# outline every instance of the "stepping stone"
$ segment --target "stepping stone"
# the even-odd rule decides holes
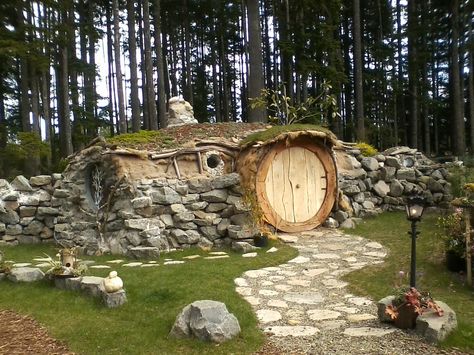
[[[291,292],[293,293],[288,293],[283,296],[283,299],[289,302],[291,302],[299,304],[308,304],[312,305],[314,304],[318,304],[324,301],[324,299],[319,293],[309,292]]]
[[[42,268],[51,267],[51,265],[50,264],[45,262],[46,263],[41,263],[34,265],[37,267]]]
[[[227,253],[225,252],[220,251],[220,252],[218,251],[216,252],[209,252],[210,255],[220,256],[227,255]]]
[[[110,269],[111,267],[107,265],[94,265],[89,267],[92,269]]]
[[[248,253],[242,254],[242,257],[247,258],[252,258],[257,256],[258,254],[255,252],[250,252],[252,253]]]
[[[268,275],[268,271],[262,270],[249,270],[245,272],[244,275],[251,278],[256,278],[263,277]]]
[[[346,282],[341,281],[334,279],[326,279],[328,280],[323,280],[322,283],[324,285],[328,288],[331,289],[338,288],[338,289],[346,287],[349,284]]]
[[[373,303],[370,299],[362,297],[352,297],[348,299],[349,302],[354,304],[358,306],[367,306]]]
[[[297,275],[297,272],[291,271],[282,270],[278,272],[278,274],[286,276],[293,276]]]
[[[278,238],[285,243],[296,243],[298,241],[298,237],[293,235],[284,234],[280,234],[279,236],[278,234]]]
[[[165,259],[163,260],[165,261],[171,261],[174,259],[167,258]]]
[[[339,306],[334,306],[333,309],[337,311],[342,312],[349,314],[354,314],[359,312],[359,309],[355,307]]]
[[[310,277],[314,277],[322,274],[328,271],[328,269],[324,268],[318,268],[316,269],[311,269],[305,270],[304,269],[303,274]]]
[[[333,251],[342,250],[346,248],[343,244],[336,243],[334,244],[328,244],[324,245],[324,248]]]
[[[347,257],[349,258],[344,258],[343,260],[349,263],[353,263],[357,262],[357,259],[354,257]]]
[[[139,266],[142,268],[146,268],[155,267],[159,266],[159,264],[144,264]]]
[[[310,261],[310,258],[301,256],[299,256],[293,259],[288,261],[288,263],[292,263],[299,264],[305,263]]]
[[[317,324],[322,328],[326,330],[331,330],[340,328],[346,325],[347,322],[344,320],[328,320],[324,321]]]
[[[106,261],[107,263],[114,264],[119,264],[124,262],[124,260],[120,259],[116,259],[114,260]]]
[[[353,269],[359,269],[367,265],[369,263],[365,262],[358,262],[360,263],[355,263],[350,265],[350,268]]]
[[[236,292],[238,293],[242,296],[251,296],[252,294],[252,289],[249,287],[236,287]]]
[[[296,337],[311,336],[319,332],[319,329],[311,326],[275,326],[271,327],[264,328],[264,333],[270,333],[274,336],[279,337],[284,337],[291,336]]]
[[[341,314],[341,313],[336,311],[321,309],[316,309],[312,310],[306,311],[310,319],[316,321],[320,321],[324,320],[335,319],[342,315]]]
[[[301,324],[301,321],[299,320],[293,319],[289,319],[287,322],[287,324],[293,326]]]
[[[169,265],[184,264],[185,262],[186,261],[171,260],[170,261],[166,261],[165,260],[164,265]]]
[[[382,249],[383,247],[380,243],[376,242],[370,242],[365,245],[365,246],[369,248],[378,249]]]
[[[278,251],[279,250],[275,247],[273,247],[269,249],[265,252],[269,253],[273,253]]]
[[[348,315],[347,318],[349,322],[358,322],[370,320],[378,318],[377,317],[371,314],[364,313],[362,314],[356,314]]]
[[[259,294],[265,296],[274,296],[278,295],[278,292],[273,290],[262,289],[264,290],[259,290]]]
[[[218,255],[216,256],[212,256],[204,257],[204,259],[212,260],[215,259],[220,259],[229,258],[229,255]]]
[[[261,309],[256,312],[258,320],[262,323],[266,323],[278,321],[278,320],[283,319],[281,315],[278,311],[265,309]]]
[[[279,291],[283,291],[285,292],[291,290],[293,287],[289,285],[275,285],[274,288]]]
[[[388,329],[381,328],[363,327],[358,327],[356,328],[348,328],[344,330],[343,334],[350,336],[357,337],[381,337],[394,332],[395,330],[394,328]]]
[[[258,306],[260,303],[260,299],[256,297],[252,296],[248,296],[243,298],[251,305],[254,306]]]
[[[148,261],[148,264],[157,264],[157,261],[153,261],[155,260],[151,261]]]
[[[126,267],[137,267],[143,264],[142,262],[132,262],[130,263],[124,264],[121,266]]]
[[[26,267],[31,265],[31,263],[25,262],[23,263],[17,263],[13,264],[13,267],[21,268],[22,267]]]
[[[236,278],[235,280],[234,278],[234,283],[236,286],[243,287],[248,287],[248,283],[246,279],[242,278]]]
[[[339,259],[340,259],[340,256],[338,254],[330,253],[321,253],[319,254],[313,254],[313,258],[321,260]]]
[[[184,256],[183,259],[188,259],[190,260],[202,257],[199,255],[190,255],[188,256]]]
[[[269,301],[268,301],[267,305],[271,307],[282,308],[288,308],[288,304],[284,301],[280,300],[271,300]]]
[[[388,253],[382,252],[366,252],[362,254],[365,256],[379,258],[385,258],[387,254]]]
[[[266,280],[268,281],[264,281],[260,283],[260,285],[266,287],[266,286],[270,286],[274,285],[274,282],[270,281]]]
[[[279,281],[285,279],[285,277],[280,275],[272,275],[274,276],[269,276],[268,279],[272,281]]]
[[[282,269],[278,267],[266,267],[261,270],[270,271],[279,271]]]
[[[290,285],[298,286],[307,287],[309,287],[311,285],[311,281],[309,280],[295,279],[291,279],[286,282]]]

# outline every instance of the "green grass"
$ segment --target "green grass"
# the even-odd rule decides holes
[[[444,265],[444,258],[443,241],[435,235],[438,231],[436,224],[438,215],[428,213],[418,225],[420,234],[417,240],[417,289],[432,292],[434,298],[447,303],[456,313],[459,326],[440,346],[445,347],[455,347],[474,353],[474,289],[464,285],[464,280],[460,275],[447,271]],[[350,283],[350,291],[363,295],[368,295],[375,299],[380,299],[392,293],[394,288],[400,282],[399,271],[404,270],[407,274],[410,269],[410,254],[411,242],[407,232],[411,228],[404,213],[385,213],[375,218],[366,220],[355,229],[353,233],[381,243],[389,249],[389,253],[383,264],[368,267],[348,274],[344,279]],[[403,285],[408,285],[410,280],[406,279]]]
[[[107,309],[97,300],[77,292],[58,290],[46,281],[29,284],[16,284],[6,281],[0,282],[0,309],[10,309],[32,316],[49,329],[52,336],[66,343],[71,349],[79,354],[242,354],[255,352],[263,343],[264,336],[257,326],[257,321],[250,305],[235,292],[233,280],[247,270],[280,264],[296,256],[297,251],[287,246],[278,245],[279,251],[275,253],[259,252],[258,258],[242,258],[241,255],[229,252],[230,258],[224,259],[206,260],[199,258],[177,265],[161,265],[155,268],[129,268],[112,266],[123,280],[127,294],[128,301],[124,306],[114,309]],[[209,299],[224,302],[230,311],[238,318],[242,331],[239,337],[223,344],[218,345],[192,340],[168,339],[168,334],[177,315],[185,305],[199,299]],[[37,256],[43,256],[45,252],[52,256],[58,252],[51,246],[17,246],[3,249],[6,259],[12,259],[18,262],[26,262]],[[161,257],[178,260],[186,255],[207,253],[194,249],[166,254]],[[106,276],[110,270],[90,269],[87,275]],[[116,258],[116,255],[93,258],[98,264]]]

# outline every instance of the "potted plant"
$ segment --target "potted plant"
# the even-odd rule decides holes
[[[409,288],[402,288],[398,290],[397,294],[391,304],[387,305],[385,312],[391,319],[398,328],[405,329],[414,328],[416,324],[416,318],[424,312],[425,310],[430,309],[434,310],[439,316],[443,316],[443,311],[434,301],[428,292],[419,292],[414,286]]]
[[[74,261],[72,265],[69,262],[65,264],[63,258],[63,254],[62,250],[56,255],[58,259],[54,259],[45,253],[47,258],[46,262],[49,263],[50,267],[46,272],[46,274],[54,278],[66,278],[77,277],[83,275],[87,270],[87,266],[78,262]]]
[[[454,212],[444,217],[440,217],[438,220],[437,225],[442,231],[438,236],[443,239],[445,246],[445,258],[447,269],[454,272],[465,271],[466,269],[466,250],[465,227],[463,209],[458,207],[459,208],[455,208]]]

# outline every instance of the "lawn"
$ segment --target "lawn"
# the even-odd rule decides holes
[[[113,266],[123,280],[127,294],[128,302],[120,308],[108,309],[101,305],[99,301],[76,292],[59,290],[46,281],[29,284],[15,284],[8,281],[0,281],[0,309],[10,309],[32,316],[49,329],[52,336],[66,343],[72,351],[82,354],[242,354],[255,352],[263,343],[264,339],[263,333],[257,328],[257,321],[250,305],[235,292],[233,280],[247,270],[254,269],[281,264],[297,255],[297,251],[287,246],[278,244],[277,253],[266,253],[263,249],[256,258],[244,258],[240,255],[229,251],[230,258],[224,259],[206,260],[201,257],[176,265],[163,265],[162,260],[159,261],[160,266],[151,268],[129,268],[118,266]],[[238,318],[242,331],[238,338],[220,345],[211,344],[194,340],[175,340],[167,337],[177,315],[185,305],[199,299],[209,299],[224,302],[230,311]],[[20,262],[27,262],[38,256],[55,255],[58,250],[50,245],[4,247],[5,258]],[[179,260],[184,256],[195,254],[206,255],[203,251],[192,249],[165,254],[161,257]],[[87,274],[105,277],[110,270],[98,269],[89,269]],[[116,256],[87,257],[101,264],[116,258]]]
[[[474,353],[474,289],[465,285],[465,280],[461,275],[447,271],[444,265],[444,258],[443,243],[437,235],[438,230],[436,223],[439,214],[426,214],[418,225],[420,234],[417,240],[417,289],[431,291],[434,298],[444,301],[456,312],[459,326],[440,346],[445,347],[455,347]],[[385,213],[377,217],[365,220],[351,233],[359,235],[382,244],[389,249],[389,254],[383,264],[368,267],[348,274],[345,278],[350,284],[351,291],[358,294],[369,296],[377,300],[393,293],[394,288],[400,281],[399,270],[407,273],[410,269],[410,252],[411,242],[408,233],[410,226],[404,213]],[[404,279],[404,285],[409,285],[409,279]]]

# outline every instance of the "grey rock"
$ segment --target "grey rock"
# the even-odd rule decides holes
[[[170,227],[174,226],[174,222],[172,216],[169,214],[164,214],[160,216],[160,220],[163,222],[166,227]]]
[[[53,195],[54,197],[59,198],[65,198],[69,197],[69,191],[65,189],[55,189]]]
[[[347,212],[341,210],[334,212],[334,218],[337,222],[341,223],[346,220],[349,216]]]
[[[228,207],[228,204],[226,203],[208,203],[210,204],[206,207],[206,211],[211,213],[216,212],[222,211]]]
[[[186,205],[194,203],[199,201],[199,194],[189,194],[187,195],[182,197],[182,203]]]
[[[127,299],[125,289],[124,291],[123,289],[113,293],[101,292],[101,297],[102,301],[107,308],[115,308],[120,306],[126,303]]]
[[[19,223],[20,219],[19,215],[14,211],[10,209],[7,208],[4,213],[0,212],[0,222],[8,224],[15,224]]]
[[[94,297],[100,297],[102,292],[106,292],[104,291],[103,291],[101,286],[103,281],[103,277],[89,276],[85,276],[81,278],[80,287],[80,289],[87,294],[88,294]]]
[[[338,228],[339,226],[339,222],[333,218],[332,217],[328,217],[326,221],[324,222],[323,226],[327,228]]]
[[[385,181],[388,182],[390,182],[394,177],[396,173],[396,168],[394,167],[389,166],[385,166],[380,169],[380,178]]]
[[[172,229],[170,235],[177,240],[179,244],[189,244],[188,242],[189,238],[188,234],[183,230],[179,229]]]
[[[386,166],[393,167],[397,169],[400,169],[401,167],[401,165],[399,161],[396,157],[390,156],[386,156],[385,165]]]
[[[359,186],[355,183],[345,187],[341,187],[342,190],[346,195],[351,196],[357,194],[361,192]]]
[[[187,212],[182,212],[175,214],[173,218],[175,222],[179,223],[180,222],[190,222],[194,221],[195,217],[194,213],[186,211]]]
[[[373,157],[379,162],[385,162],[386,158],[383,154],[378,154]]]
[[[374,171],[379,169],[379,163],[376,158],[370,157],[363,157],[361,161],[362,167],[366,170],[370,171]]]
[[[214,242],[214,243],[205,238],[201,238],[198,243],[197,246],[202,249],[204,250],[208,250],[212,248],[214,245],[215,242],[216,246],[218,241],[222,240],[224,239],[219,239]]]
[[[39,237],[43,240],[53,238],[54,234],[53,230],[45,226],[41,231],[39,235]]]
[[[349,218],[340,224],[340,228],[347,229],[354,229],[356,227],[356,223],[350,218]]]
[[[142,196],[144,197],[138,197],[134,199],[131,200],[132,206],[134,209],[143,208],[151,206],[152,202],[151,198],[147,196]]]
[[[17,240],[17,237],[15,236],[10,235],[6,234],[2,236],[2,241],[5,242],[13,242]]]
[[[0,223],[0,233],[4,233],[6,230],[6,225],[4,223]],[[1,260],[1,254],[0,256],[0,262]]]
[[[372,181],[373,182],[375,183],[376,182],[380,179],[380,171],[370,171],[367,173],[367,177],[369,177]]]
[[[389,192],[390,191],[390,187],[382,180],[380,180],[374,185],[373,189],[376,194],[381,197],[385,197]]]
[[[17,201],[20,195],[19,192],[15,191],[8,191],[2,195],[2,199],[5,201]]]
[[[170,210],[172,214],[180,213],[188,211],[184,204],[171,204],[170,206]]]
[[[157,218],[140,218],[136,219],[130,219],[124,220],[125,226],[130,229],[139,230],[145,230],[155,228],[160,228],[160,226],[162,222]]]
[[[417,188],[417,185],[410,182],[402,182],[402,184],[404,187],[404,194],[410,194],[414,192]]]
[[[191,193],[202,193],[207,192],[213,189],[210,179],[194,178],[196,179],[191,179],[188,181],[189,191]]]
[[[230,219],[232,224],[239,225],[247,225],[252,224],[252,219],[250,214],[248,213],[241,213],[243,214],[238,214],[231,217]]]
[[[227,232],[227,229],[230,225],[231,224],[229,219],[227,218],[223,218],[219,223],[217,226],[217,233],[222,237],[226,236]]]
[[[445,178],[442,172],[438,169],[438,170],[433,171],[431,175],[431,177],[437,180],[443,179]]]
[[[153,202],[153,203],[160,204],[169,205],[177,203],[181,203],[181,195],[174,190],[169,187],[165,186],[156,189],[156,191],[152,192],[150,196]]]
[[[217,231],[217,227],[215,226],[203,226],[205,227],[200,227],[199,229],[204,236],[208,239],[212,241],[220,237],[220,236]]]
[[[19,211],[19,216],[22,218],[27,217],[31,217],[35,216],[37,208],[33,206],[20,206]]]
[[[175,222],[175,227],[178,228],[186,230],[194,230],[198,229],[198,226],[193,222],[177,222],[176,224]]]
[[[12,268],[11,271],[8,275],[8,279],[14,282],[31,282],[38,281],[43,279],[45,275],[39,268],[25,267],[22,267],[18,268]]]
[[[228,196],[228,192],[226,190],[220,189],[215,189],[201,194],[201,199],[207,202],[224,202],[226,201]]]
[[[14,236],[22,234],[23,229],[21,225],[17,224],[13,225],[7,225],[5,233]]]
[[[128,231],[126,235],[126,239],[135,247],[141,244],[142,240],[142,239],[140,236],[138,231],[134,230],[132,231]]]
[[[35,186],[37,187],[46,185],[51,184],[52,180],[52,177],[49,175],[41,175],[37,176],[31,177],[29,183],[30,181],[31,186]]]
[[[237,319],[233,314],[229,313],[225,305],[220,302],[208,300],[196,301],[185,307],[177,317],[169,336],[177,338],[185,338],[193,336],[201,340],[219,343],[232,339],[240,333],[240,326]]]
[[[43,207],[39,206],[37,210],[37,215],[40,216],[58,216],[59,214],[59,209],[50,207]]]
[[[82,277],[75,277],[73,278],[56,278],[54,279],[55,287],[64,290],[79,291],[81,288],[81,283]]]
[[[240,184],[240,175],[237,173],[233,173],[229,174],[225,174],[217,177],[211,180],[211,185],[213,189],[221,189],[229,187],[235,185]]]
[[[247,226],[230,225],[227,230],[228,230],[228,236],[232,239],[237,240],[246,239],[250,239],[254,237],[258,232],[259,231],[255,228],[248,226]]]
[[[242,201],[242,198],[238,196],[229,195],[228,199],[227,199],[226,203],[233,206],[236,213],[240,213],[247,212],[250,210],[250,207]]]
[[[127,254],[131,257],[138,259],[152,259],[159,258],[160,254],[160,250],[158,248],[154,247],[133,247],[128,249]]]
[[[341,173],[341,174],[344,178],[352,180],[357,179],[363,179],[367,176],[367,172],[364,169],[360,168],[358,169],[349,170],[342,172]]]
[[[403,194],[404,188],[403,186],[398,180],[394,179],[390,184],[390,190],[388,193],[390,196],[397,197],[401,196]]]
[[[183,182],[179,182],[181,183],[176,184],[175,189],[180,195],[185,196],[189,193],[188,192],[189,189],[187,184]]]
[[[35,220],[23,229],[23,233],[27,235],[39,235],[43,229],[44,228],[44,224],[42,222]]]
[[[427,185],[427,188],[432,192],[443,192],[444,190],[443,185],[438,181],[437,181],[433,178],[429,178]]]
[[[375,208],[375,206],[373,202],[367,200],[362,203],[362,207],[367,210],[369,210]]]
[[[201,237],[200,233],[196,230],[187,230],[186,233],[188,237],[187,245],[188,244],[196,244],[201,238]]]
[[[390,316],[385,313],[386,307],[391,304],[395,300],[395,296],[391,295],[390,295],[378,301],[377,306],[377,312],[379,321],[384,322],[392,322]]]
[[[444,312],[443,316],[439,316],[432,310],[426,311],[421,315],[417,317],[416,324],[416,333],[424,337],[429,343],[436,343],[445,339],[453,330],[457,328],[457,318],[455,313],[446,303],[437,300],[436,302]]]
[[[158,248],[159,250],[166,251],[170,249],[170,247],[167,238],[164,236],[152,236],[144,240],[144,245],[147,246]]]
[[[415,172],[413,169],[407,168],[402,168],[398,170],[396,174],[396,178],[399,180],[406,180],[412,182],[416,181],[416,177]]]
[[[362,203],[365,199],[365,194],[363,192],[359,192],[361,193],[356,194],[353,196],[352,197],[354,201],[358,203]]]
[[[237,242],[233,242],[232,245],[232,250],[233,250],[239,253],[248,253],[259,249],[247,242],[239,241]]]
[[[17,191],[26,191],[30,192],[34,190],[33,189],[30,184],[28,180],[23,175],[19,175],[10,183],[12,184],[10,184],[13,189]]]
[[[202,201],[198,201],[200,202],[195,202],[188,205],[187,206],[188,209],[192,211],[200,210],[204,210],[209,204],[208,202]]]
[[[18,200],[21,205],[26,206],[38,206],[40,203],[39,198],[35,195],[21,195]]]

